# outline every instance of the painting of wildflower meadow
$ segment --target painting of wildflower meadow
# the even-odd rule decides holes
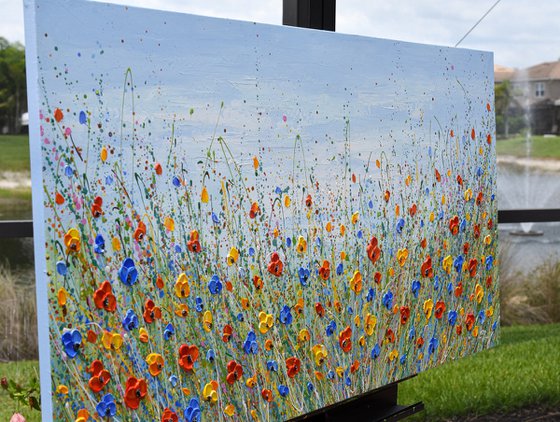
[[[492,60],[491,53],[431,46],[69,0],[26,1],[32,115],[33,187],[41,345],[43,420],[193,421],[284,420],[305,414],[494,345],[498,336],[497,219]]]

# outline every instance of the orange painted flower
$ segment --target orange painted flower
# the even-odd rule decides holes
[[[269,389],[263,389],[261,392],[261,394],[263,398],[265,401],[270,402],[273,400],[272,391]]]
[[[402,325],[406,324],[408,322],[410,315],[410,308],[407,306],[401,306],[400,311],[400,321]]]
[[[178,422],[178,418],[177,414],[168,408],[165,408],[163,413],[162,415],[161,422]]]
[[[81,247],[81,243],[79,231],[74,228],[70,228],[64,237],[64,243],[67,248],[68,253],[69,252],[79,252]]]
[[[154,168],[157,175],[162,175],[162,167],[160,163],[155,163]]]
[[[449,228],[452,234],[453,235],[457,235],[459,231],[459,217],[456,215],[450,219],[449,224]]]
[[[151,375],[154,376],[158,376],[161,372],[164,366],[164,360],[161,354],[155,353],[150,353],[146,358],[146,362],[148,365],[148,369]]]
[[[351,350],[352,346],[352,342],[351,338],[352,334],[352,330],[348,325],[344,330],[340,332],[339,337],[339,344],[342,349],[345,353],[347,353]]]
[[[252,220],[253,219],[258,215],[259,215],[261,211],[257,202],[253,202],[250,209],[249,216]]]
[[[380,272],[376,272],[374,275],[374,282],[379,285],[381,282],[382,278],[382,274]]]
[[[294,357],[289,357],[291,358],[286,359],[286,363],[287,373],[288,377],[293,378],[298,374],[301,368],[301,362],[298,358]]]
[[[116,299],[112,292],[112,288],[110,282],[106,280],[101,285],[94,293],[93,297],[95,305],[99,309],[103,309],[109,312],[114,312],[117,304]]]
[[[471,133],[471,139],[474,140],[475,140],[476,134],[475,130],[476,129],[472,128]]]
[[[421,266],[421,273],[423,277],[433,278],[433,273],[432,262],[431,258],[428,254],[422,265]]]
[[[475,277],[477,273],[478,261],[477,259],[473,258],[469,260],[468,269],[470,277]]]
[[[311,195],[307,195],[306,199],[305,200],[305,204],[307,207],[311,207],[312,205],[312,199]]]
[[[378,242],[377,237],[373,236],[370,241],[367,247],[366,248],[367,255],[371,262],[374,264],[378,261],[380,257],[381,251],[380,247],[378,246]]]
[[[226,380],[228,384],[232,385],[238,380],[242,378],[243,372],[242,365],[238,363],[233,360],[231,360],[227,365],[226,370],[227,368],[227,373]]]
[[[434,315],[436,319],[441,319],[446,309],[446,306],[444,302],[442,301],[437,301],[436,304]]]
[[[281,261],[279,256],[277,252],[275,252],[271,255],[271,259],[267,267],[267,268],[269,272],[279,278],[282,274],[283,268],[283,262]]]
[[[58,192],[57,192],[55,196],[55,201],[57,205],[62,205],[65,201],[64,197]]]
[[[473,230],[474,238],[477,239],[479,238],[481,233],[480,230],[480,226],[479,224],[475,224],[473,228]]]
[[[357,360],[355,360],[352,364],[350,368],[350,372],[353,373],[354,373],[358,370],[360,366],[360,362]]]
[[[350,286],[352,290],[353,290],[355,294],[359,294],[361,292],[362,288],[362,276],[360,272],[361,271],[356,270],[353,275],[352,279],[350,281]]]
[[[390,198],[391,195],[389,190],[386,190],[384,194],[384,198],[385,202],[388,202]]]
[[[146,396],[147,392],[147,385],[145,380],[136,378],[131,376],[128,379],[126,383],[124,399],[126,406],[131,409],[136,409],[140,406],[140,401]]]
[[[179,366],[181,367],[186,371],[192,371],[194,364],[197,360],[199,356],[199,348],[195,345],[190,345],[182,344],[179,349],[179,360],[178,358]]]
[[[227,343],[231,338],[233,331],[232,326],[228,324],[226,324],[223,329],[222,340]]]
[[[159,307],[155,306],[155,304],[152,299],[147,299],[145,303],[144,308],[143,317],[145,322],[149,324],[154,322],[157,319],[161,319],[162,315],[161,310]]]
[[[103,214],[102,207],[103,201],[101,197],[97,196],[94,200],[92,205],[91,207],[91,211],[94,218],[98,218],[99,217]]]
[[[136,241],[139,242],[145,237],[146,233],[146,228],[145,224],[141,221],[139,221],[138,225],[133,235]]]
[[[253,278],[253,284],[257,291],[261,291],[263,289],[264,283],[262,278],[257,275],[256,274]]]
[[[475,317],[473,313],[468,313],[466,317],[466,319],[465,324],[468,331],[471,331],[473,328],[475,321]]]
[[[59,123],[63,118],[64,116],[63,112],[58,108],[56,108],[54,112],[54,115],[55,121]]]
[[[324,260],[322,266],[320,267],[318,272],[321,279],[326,280],[330,277],[330,263],[328,260]]]
[[[412,218],[417,212],[417,205],[414,203],[409,209],[409,213]]]
[[[318,316],[322,318],[325,314],[325,311],[323,306],[321,303],[317,302],[316,304],[315,302],[315,310]]]
[[[396,337],[394,332],[392,329],[388,328],[385,333],[385,334],[384,338],[387,343],[395,343],[396,339]]]
[[[457,286],[455,288],[454,293],[455,297],[460,297],[462,295],[463,291],[463,286],[462,282],[459,282]]]
[[[103,363],[99,360],[94,360],[91,364],[87,369],[87,371],[91,376],[88,382],[88,384],[91,390],[96,393],[100,392],[108,383],[110,381],[111,377],[110,373],[105,369]]]
[[[483,199],[484,195],[483,197],[483,192],[479,192],[477,196],[475,201],[476,205],[480,206],[482,203]]]
[[[187,249],[191,252],[195,253],[199,253],[201,250],[201,246],[199,240],[199,234],[197,230],[192,230],[190,234],[190,238],[188,242],[187,243]]]
[[[437,169],[435,169],[435,175],[437,182],[441,182],[441,175]]]

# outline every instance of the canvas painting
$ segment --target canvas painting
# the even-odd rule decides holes
[[[147,10],[99,3],[64,0],[30,0],[25,3],[30,100],[34,214],[40,336],[41,379],[44,420],[218,421],[285,420],[308,413],[492,346],[497,342],[499,306],[497,279],[496,180],[493,99],[493,59],[490,53]]]

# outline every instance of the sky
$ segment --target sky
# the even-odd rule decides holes
[[[339,0],[337,4],[337,32],[448,46],[454,46],[487,10],[494,4],[495,0],[403,0],[392,2],[387,1]],[[560,2],[556,0],[502,0],[494,9],[462,43],[461,47],[491,51],[495,54],[494,62],[504,66],[521,68],[547,61],[560,59],[560,32],[556,21],[560,13]],[[282,17],[282,0],[136,0],[117,0],[110,3],[126,4],[142,7],[281,25]],[[11,41],[24,41],[22,0],[0,0],[0,35]]]

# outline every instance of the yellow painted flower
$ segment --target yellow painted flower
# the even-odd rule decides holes
[[[403,249],[398,249],[397,254],[397,259],[400,266],[403,267],[408,257],[409,253],[407,248],[401,248]]]
[[[235,408],[231,403],[224,408],[224,414],[231,417],[232,416],[235,414]]]
[[[259,420],[258,417],[257,411],[254,409],[252,409],[251,412],[250,411],[252,417],[254,421],[258,421]]]
[[[57,386],[56,391],[57,393],[64,394],[64,395],[68,394],[69,390],[67,386],[63,384],[61,384]]]
[[[68,296],[67,292],[64,288],[60,288],[57,295],[59,305],[61,306],[65,306],[67,302],[67,296]]]
[[[227,265],[230,266],[234,265],[237,261],[239,257],[239,252],[236,247],[231,247],[231,248],[227,256]]]
[[[364,330],[369,337],[373,334],[376,324],[377,320],[376,316],[372,315],[373,314],[368,313],[365,318],[364,323]]]
[[[492,317],[494,313],[494,309],[493,306],[490,306],[486,311],[486,316],[488,317]]]
[[[103,346],[108,350],[119,350],[123,343],[123,339],[121,335],[118,333],[114,333],[107,331],[106,330],[103,334],[102,339]]]
[[[478,337],[479,331],[479,327],[477,326],[473,329],[472,333],[473,337],[476,337],[474,338]]]
[[[310,340],[310,334],[308,330],[306,329],[302,329],[298,334],[298,341],[301,342],[306,342]]]
[[[469,187],[464,193],[464,200],[467,202],[471,200],[473,195],[473,193],[471,189]]]
[[[399,353],[397,349],[392,350],[389,355],[389,360],[392,361],[399,357]]]
[[[346,253],[345,251],[341,251],[340,254],[341,261],[342,260],[344,261],[346,258]]]
[[[478,304],[480,304],[483,299],[484,295],[484,291],[483,287],[479,284],[476,284],[475,289],[475,293],[476,299]]]
[[[112,247],[114,251],[120,251],[121,249],[121,243],[118,237],[114,236],[116,237],[113,237],[111,243],[112,243]]]
[[[139,331],[139,338],[142,343],[147,343],[149,340],[149,335],[147,331],[144,327],[141,327]]]
[[[359,218],[359,212],[357,211],[353,213],[351,217],[351,221],[354,225],[358,222]]]
[[[394,276],[395,272],[393,267],[390,267],[388,271],[389,276],[392,277]]]
[[[338,378],[342,378],[344,374],[344,368],[340,366],[339,366],[335,368],[335,370],[336,374],[340,377]]]
[[[360,321],[360,316],[358,315],[357,314],[354,318],[354,322],[355,326],[359,328],[360,327],[361,319]]]
[[[307,249],[307,241],[301,236],[299,236],[298,239],[296,246],[296,251],[301,254],[305,253]]]
[[[344,236],[346,228],[343,224],[340,227],[340,235],[343,236]]]
[[[168,231],[174,231],[175,225],[173,218],[169,217],[166,217],[164,221],[164,225]]]
[[[203,387],[202,397],[204,401],[208,402],[213,405],[217,402],[218,398],[217,390],[218,388],[218,384],[217,382],[213,380],[205,385],[204,389]]]
[[[487,245],[490,245],[492,241],[492,239],[491,235],[486,235],[484,239],[484,243]]]
[[[434,304],[432,299],[429,299],[424,302],[423,309],[426,319],[430,319],[430,318],[432,314]]]
[[[161,354],[155,353],[150,353],[146,358],[146,362],[148,366],[149,371],[152,376],[156,376],[160,374],[163,368],[164,364],[164,360]]]
[[[261,311],[258,316],[259,318],[259,330],[262,334],[266,334],[274,324],[274,318],[272,314],[266,314],[265,312]]]
[[[289,195],[286,195],[284,199],[284,206],[287,208],[289,208],[291,204],[291,199]]]
[[[174,289],[176,296],[180,298],[185,298],[189,296],[190,294],[190,286],[188,280],[188,279],[185,273],[181,273],[178,277],[175,284]]]
[[[445,257],[442,264],[444,271],[448,274],[450,274],[453,262],[453,257],[450,255],[449,255]]]
[[[362,335],[359,339],[358,344],[362,347],[364,347],[366,343],[365,336]]]
[[[353,275],[351,280],[350,281],[350,286],[352,290],[353,290],[355,294],[359,294],[361,292],[362,288],[362,277],[361,273],[357,270],[356,270]]]
[[[81,247],[80,235],[78,230],[74,228],[70,228],[64,237],[64,244],[66,245],[68,253],[69,252],[79,252]]]
[[[432,222],[433,222],[435,218],[435,215],[432,211],[429,216],[429,221]]]
[[[327,231],[327,232],[331,232],[333,228],[333,226],[331,222],[329,222],[331,221],[327,222],[326,227],[325,227]]]
[[[311,350],[314,356],[314,359],[317,366],[321,366],[325,361],[328,355],[327,352],[326,347],[322,344],[318,344],[314,346],[313,346]]]
[[[107,160],[108,154],[107,148],[104,146],[103,146],[100,153],[100,157],[103,163],[104,162]]]
[[[203,317],[203,328],[206,332],[210,332],[212,328],[213,324],[213,317],[210,311],[208,310],[204,312]]]
[[[253,388],[255,387],[257,383],[257,378],[255,374],[254,376],[247,378],[246,382],[246,386],[249,388]]]
[[[201,202],[206,203],[210,202],[209,201],[209,195],[207,190],[206,187],[204,187],[202,188],[201,197]]]

